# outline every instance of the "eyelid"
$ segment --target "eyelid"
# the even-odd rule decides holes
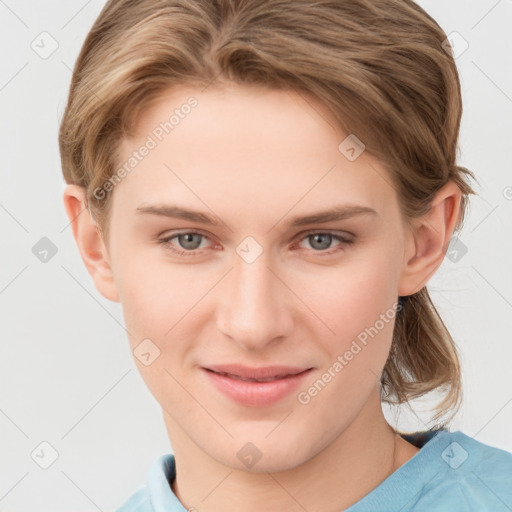
[[[356,236],[352,233],[344,231],[321,229],[315,229],[311,230],[306,230],[295,235],[291,242],[293,247],[294,247],[307,238],[316,234],[322,234],[329,235],[340,242],[340,245],[349,245],[354,243]],[[188,250],[172,247],[170,240],[180,235],[190,234],[193,235],[197,234],[213,242],[213,240],[206,234],[200,230],[193,228],[195,229],[183,230],[173,232],[167,236],[163,237],[158,236],[158,243],[169,246],[169,250],[179,255],[196,256],[203,254],[200,249]],[[312,251],[320,256],[327,256],[339,252],[338,245],[323,251]]]
[[[355,234],[349,232],[344,230],[328,229],[324,229],[318,228],[316,229],[312,229],[303,231],[294,236],[293,240],[306,238],[306,237],[317,234],[326,234],[339,237],[345,239],[355,239]]]
[[[211,242],[215,243],[210,236],[206,234],[197,228],[186,230],[180,230],[171,233],[166,236],[159,235],[156,241],[163,244],[167,244],[171,245],[170,240],[180,235],[190,234],[193,235],[199,235]],[[198,254],[200,250],[199,249],[187,251],[183,249],[177,249],[177,252],[185,252],[188,254]]]
[[[336,254],[342,250],[341,247],[353,244],[355,241],[355,235],[346,232],[342,232],[335,230],[328,230],[316,229],[299,233],[294,239],[292,246],[296,246],[306,239],[317,234],[329,235],[340,243],[325,250],[316,251],[313,249],[309,249],[315,256],[326,257]]]

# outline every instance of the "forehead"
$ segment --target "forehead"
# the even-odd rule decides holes
[[[347,202],[367,202],[377,209],[387,208],[396,198],[383,166],[364,151],[355,159],[350,160],[344,152],[352,139],[340,129],[328,108],[313,97],[290,90],[274,90],[256,86],[229,85],[221,88],[210,86],[204,90],[181,86],[167,91],[138,118],[135,137],[123,140],[120,148],[121,166],[144,146],[151,147],[116,188],[115,196],[121,193],[132,202],[168,202],[180,198],[198,205],[203,198],[220,207],[227,206],[246,210],[252,208],[255,215],[271,207],[275,216],[279,203],[283,212],[299,201],[303,206]]]
[[[171,144],[186,140],[196,149],[200,146],[219,157],[262,156],[266,153],[279,154],[291,160],[296,154],[305,155],[309,151],[328,147],[342,135],[332,114],[323,104],[311,96],[291,90],[276,90],[253,85],[245,86],[231,84],[223,86],[209,86],[205,90],[182,86],[171,89],[159,97],[139,118],[136,125],[137,139],[142,139],[150,134],[158,143]],[[189,157],[194,156],[188,152]]]

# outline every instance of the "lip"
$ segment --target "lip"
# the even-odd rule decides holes
[[[277,366],[258,368],[253,368],[237,365],[223,365],[221,366],[212,366],[208,368],[201,368],[206,375],[217,389],[230,398],[243,405],[257,407],[270,405],[284,398],[299,386],[307,375],[309,375],[313,368],[305,368],[285,366]],[[261,382],[241,380],[235,377],[240,377],[248,379],[274,379],[266,382]],[[232,375],[224,375],[223,373]]]
[[[276,377],[286,376],[298,374],[310,368],[307,367],[285,366],[252,367],[235,364],[231,364],[227,365],[217,365],[209,366],[205,369],[208,369],[218,373],[227,373],[244,378],[255,379],[275,378]]]

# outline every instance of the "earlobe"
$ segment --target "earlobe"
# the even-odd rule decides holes
[[[106,298],[115,302],[119,302],[119,296],[115,284],[107,250],[98,227],[91,214],[88,207],[84,188],[77,185],[66,185],[64,192],[63,199],[66,211],[71,224],[72,232],[83,261],[99,292]]]
[[[410,240],[399,285],[398,295],[402,296],[412,295],[424,287],[442,263],[459,216],[461,199],[461,191],[455,183],[450,181],[439,190],[433,200],[429,212],[411,222]]]

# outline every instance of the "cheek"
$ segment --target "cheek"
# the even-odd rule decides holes
[[[394,262],[399,260],[394,253],[375,246],[374,250],[366,252],[359,258],[353,258],[347,264],[325,274],[325,279],[311,278],[305,287],[313,290],[305,301],[324,323],[315,322],[315,331],[311,335],[316,338],[326,357],[323,361],[323,370],[336,375],[331,391],[343,394],[355,388],[368,391],[374,385],[386,362],[391,345],[397,302],[397,273]],[[349,401],[350,396],[346,396],[344,400]]]
[[[356,335],[362,329],[375,323],[379,316],[391,308],[397,299],[397,277],[389,258],[376,252],[374,258],[365,257],[359,261],[352,260],[349,264],[331,268],[326,271],[305,277],[301,287],[305,302],[311,309],[336,335],[344,339]]]
[[[165,260],[161,248],[152,242],[132,241],[130,236],[119,227],[112,239],[112,268],[116,285],[122,305],[127,329],[132,335],[131,344],[139,342],[140,337],[163,339],[164,335],[179,319],[185,312],[183,307],[190,305],[195,296],[194,286],[198,287],[198,279],[190,279],[194,274],[193,270],[186,271],[186,265],[177,265]]]
[[[345,338],[355,336],[364,328],[374,324],[381,314],[390,308],[396,299],[397,281],[393,261],[397,261],[396,255],[377,245],[365,251],[359,251],[337,266],[318,266],[314,272],[294,269],[281,270],[285,282],[293,283],[293,292],[290,296],[290,307],[301,315],[295,318],[298,323],[307,319],[310,328],[315,330],[317,335],[321,329],[327,335]],[[127,241],[117,246],[124,249],[112,257],[115,262],[114,275],[122,303],[127,329],[135,335],[132,343],[140,342],[139,337],[152,337],[165,341],[174,333],[190,323],[193,316],[201,314],[200,301],[217,282],[219,269],[215,270],[206,265],[178,264],[166,260],[159,248],[151,247],[141,248]],[[312,315],[317,318],[314,328]]]
[[[321,336],[319,328],[311,334],[316,338],[317,347],[324,353],[316,380],[310,382],[302,389],[301,404],[309,404],[304,410],[326,425],[338,425],[333,419],[341,414],[346,421],[358,412],[377,385],[390,351],[397,304],[395,279],[383,257],[379,263],[375,260],[371,264],[348,266],[332,275],[329,282],[317,282],[316,293],[309,297],[315,305],[320,317],[335,334],[323,329]]]
[[[130,258],[125,258],[116,269],[116,280],[119,284],[119,288],[125,323],[134,360],[143,379],[156,400],[170,409],[187,407],[190,397],[183,389],[181,383],[186,383],[184,364],[194,344],[196,322],[194,318],[198,311],[193,307],[207,290],[198,279],[190,280],[190,273],[184,272],[180,268],[162,264],[147,264],[149,258],[139,257],[133,251]],[[149,363],[145,356],[149,352]]]
[[[190,396],[181,388],[187,380],[187,372],[193,360],[197,345],[202,338],[199,332],[207,326],[212,316],[205,313],[205,296],[218,280],[218,275],[210,270],[202,269],[200,265],[177,265],[165,260],[161,255],[155,259],[156,250],[145,250],[137,253],[135,247],[128,258],[124,258],[116,269],[116,278],[119,283],[120,293],[126,327],[129,333],[130,345],[135,361],[141,375],[152,394],[161,404],[166,403],[168,407],[176,406],[182,407],[188,403]],[[146,365],[136,355],[148,351],[145,346],[159,355],[150,365]]]

